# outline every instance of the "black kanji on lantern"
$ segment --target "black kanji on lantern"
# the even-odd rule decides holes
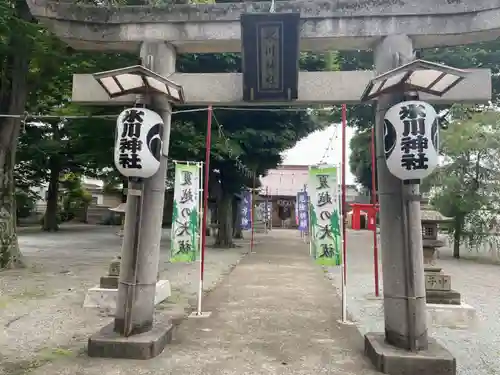
[[[138,153],[143,149],[141,139],[140,141],[141,129],[144,119],[144,111],[137,109],[130,109],[125,114],[123,120],[123,128],[120,136],[119,147],[120,154],[119,155],[119,163],[123,168],[130,169],[142,169],[142,162]]]
[[[428,169],[428,158],[426,154],[429,144],[428,136],[426,133],[425,125],[426,115],[425,106],[418,104],[407,104],[409,105],[402,106],[399,113],[399,116],[403,123],[403,130],[400,145],[402,153],[401,160],[401,166],[407,170],[413,170]]]

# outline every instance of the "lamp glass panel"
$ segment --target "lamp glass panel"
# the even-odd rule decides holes
[[[401,83],[401,81],[407,73],[406,71],[402,71],[404,72],[397,73],[389,78],[388,77],[384,86],[384,89],[387,89],[393,86],[395,86]]]
[[[180,95],[179,90],[175,87],[170,87],[170,93],[171,97],[175,100],[180,100]]]
[[[144,86],[144,83],[141,76],[140,75],[132,74],[120,74],[116,76],[116,78],[125,91],[127,91],[139,88]]]
[[[454,75],[448,74],[445,76],[438,82],[432,87],[432,90],[439,92],[445,91],[449,86],[453,84],[458,80],[461,78],[459,77]]]
[[[146,81],[147,81],[149,86],[150,86],[157,91],[164,93],[164,94],[168,94],[167,86],[163,83],[152,77],[146,77]]]
[[[112,77],[107,77],[99,79],[101,83],[107,90],[111,95],[113,95],[121,92],[121,90],[120,88]]]
[[[369,93],[370,96],[378,92],[383,84],[386,82],[384,81],[380,81],[382,82],[378,82],[373,85]]]
[[[443,72],[436,70],[415,70],[408,79],[408,83],[412,85],[424,88],[428,88]]]

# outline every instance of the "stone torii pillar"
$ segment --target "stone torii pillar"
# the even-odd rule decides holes
[[[375,129],[376,135],[377,169],[380,206],[380,216],[384,304],[385,333],[369,333],[365,335],[365,351],[379,371],[392,375],[403,374],[456,374],[456,363],[454,357],[434,340],[428,337],[425,284],[424,275],[419,185],[415,184],[406,184],[391,174],[386,164],[384,141],[384,117],[387,110],[405,99],[405,92],[397,92],[392,94],[381,95],[377,100]],[[410,62],[415,59],[412,40],[406,35],[393,35],[383,38],[374,51],[376,73],[381,74]]]
[[[148,359],[159,355],[172,337],[173,325],[170,319],[155,321],[155,305],[159,263],[166,175],[171,116],[171,104],[164,94],[151,94],[141,98],[141,103],[150,105],[161,116],[164,126],[162,137],[163,143],[159,169],[152,177],[144,179],[142,188],[130,185],[128,189],[127,206],[127,214],[125,218],[115,317],[113,322],[89,338],[88,343],[88,354],[92,357],[125,358],[132,359]],[[141,44],[140,55],[147,68],[163,76],[169,76],[175,69],[176,52],[171,46],[163,42],[145,42]],[[133,215],[138,206],[141,211],[140,215]],[[138,198],[137,189],[142,189],[142,197]],[[137,199],[142,199],[142,204],[137,206]],[[139,223],[136,217],[140,217]]]

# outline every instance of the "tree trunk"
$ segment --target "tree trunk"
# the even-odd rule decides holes
[[[81,221],[86,224],[88,224],[88,215],[89,203],[85,203],[83,204],[82,213],[82,219]]]
[[[55,231],[59,230],[57,217],[58,211],[59,184],[59,172],[58,168],[52,168],[50,172],[50,176],[49,183],[47,199],[46,211],[44,217],[43,225],[42,229],[45,231]]]
[[[462,234],[463,226],[463,217],[459,216],[456,216],[454,220],[454,238],[453,253],[453,257],[457,259],[461,258],[460,257],[460,246]]]
[[[15,164],[15,159],[21,124],[21,119],[3,118],[0,122],[0,269],[7,268],[17,268],[25,266],[19,247],[16,229],[16,219],[13,171]],[[8,50],[6,58],[2,61],[3,74],[0,78],[0,112],[18,115],[24,113],[28,91],[27,84],[27,78],[29,70],[30,55],[32,47],[30,38],[17,32],[12,32],[8,44]],[[32,17],[26,2],[22,0],[18,0],[14,3],[16,15],[23,21],[31,21]]]
[[[236,239],[243,239],[243,233],[241,227],[241,200],[238,200],[234,199],[233,202],[233,233],[233,237]]]
[[[232,228],[232,195],[222,191],[218,204],[218,218],[219,228],[217,236],[215,243],[215,247],[224,248],[230,248],[234,247],[234,244],[232,238],[233,233]]]

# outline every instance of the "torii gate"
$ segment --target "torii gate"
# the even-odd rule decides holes
[[[334,72],[299,72],[298,100],[281,104],[303,106],[315,104],[358,103],[364,89],[371,78],[414,59],[414,49],[455,45],[495,39],[500,36],[500,0],[419,0],[401,0],[396,3],[371,0],[335,0],[328,2],[312,0],[306,1],[276,2],[276,12],[301,12],[300,51],[351,50],[374,50],[376,71]],[[63,40],[77,49],[128,51],[140,51],[154,56],[156,72],[184,86],[186,105],[252,105],[242,101],[242,77],[235,73],[187,74],[174,73],[176,53],[216,53],[240,51],[241,40],[240,18],[243,13],[269,12],[269,3],[253,2],[200,5],[172,5],[162,8],[136,6],[99,8],[50,0],[27,0],[33,15],[52,30]],[[436,343],[428,346],[421,246],[417,239],[412,245],[413,269],[408,271],[404,254],[406,247],[403,235],[391,229],[400,227],[401,207],[394,205],[406,193],[400,181],[389,173],[383,157],[383,112],[398,100],[393,94],[379,97],[376,123],[377,163],[381,214],[381,239],[383,251],[385,335],[367,334],[364,348],[380,370],[393,374],[427,369],[435,375],[455,373],[455,359]],[[491,98],[491,72],[484,69],[473,69],[463,81],[439,99],[422,93],[420,99],[432,103],[485,102]],[[89,76],[75,74],[72,101],[83,104],[116,105],[133,104],[135,96],[110,100],[100,86]],[[411,232],[419,239],[421,230],[419,217],[412,217]],[[418,356],[395,350],[393,346],[408,350],[410,340],[420,351]],[[416,276],[411,294],[403,281],[409,272]],[[409,325],[417,337],[409,338]]]

